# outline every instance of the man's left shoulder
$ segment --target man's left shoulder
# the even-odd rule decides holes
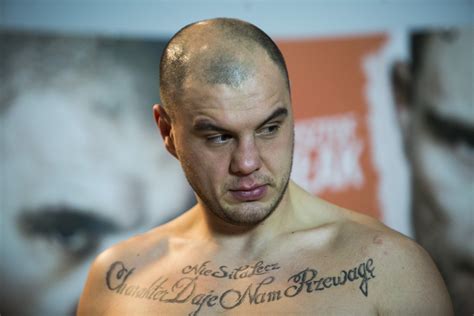
[[[448,315],[452,314],[451,303],[443,280],[438,270],[430,256],[421,246],[411,239],[389,228],[375,220],[363,218],[348,225],[348,231],[352,234],[357,233],[358,247],[364,256],[371,258],[376,269],[376,276],[377,282],[373,282],[376,288],[378,307],[380,314],[413,314]]]

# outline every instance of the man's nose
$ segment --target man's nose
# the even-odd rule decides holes
[[[254,137],[247,137],[239,140],[237,147],[233,150],[230,168],[230,173],[237,175],[248,175],[260,169],[262,163],[259,150],[255,141]]]

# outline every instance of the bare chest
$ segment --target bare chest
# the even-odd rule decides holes
[[[146,271],[127,266],[122,262],[111,268],[106,275],[106,284],[109,300],[108,314],[146,315],[155,314],[178,315],[203,315],[224,314],[231,315],[292,314],[331,315],[346,314],[365,315],[376,314],[370,294],[371,283],[375,282],[374,262],[368,259],[352,267],[330,271],[323,271],[314,267],[299,268],[282,266],[277,263],[259,261],[244,265],[214,264],[209,261],[184,266],[179,269],[166,268],[159,272]]]

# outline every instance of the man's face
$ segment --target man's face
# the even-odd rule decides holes
[[[445,237],[451,248],[466,254],[474,254],[474,243],[465,242],[474,238],[474,228],[472,220],[472,212],[474,185],[474,91],[473,77],[474,71],[474,60],[472,56],[473,35],[466,33],[461,34],[449,41],[433,37],[424,51],[424,66],[418,74],[414,83],[414,89],[411,125],[407,136],[409,141],[409,153],[412,160],[414,176],[423,193],[419,192],[429,207],[445,220],[447,233]]]
[[[10,312],[14,315],[73,315],[91,260],[103,249],[134,234],[142,232],[175,216],[187,206],[191,195],[179,166],[163,149],[156,138],[155,129],[132,115],[134,110],[120,114],[114,110],[123,111],[144,101],[134,88],[133,79],[125,70],[115,69],[107,80],[97,80],[93,78],[77,78],[75,73],[68,74],[69,78],[76,78],[69,87],[26,88],[3,114],[1,125],[4,130],[1,140],[2,191],[2,223],[1,262],[2,286],[0,292],[2,300],[2,313]]]
[[[239,225],[251,225],[262,221],[276,208],[284,195],[289,179],[292,161],[293,141],[293,123],[289,91],[283,76],[277,67],[266,59],[263,65],[237,88],[222,84],[205,84],[198,80],[187,79],[183,87],[184,95],[180,100],[180,108],[176,112],[172,131],[178,157],[189,181],[202,204],[216,215],[227,222]]]

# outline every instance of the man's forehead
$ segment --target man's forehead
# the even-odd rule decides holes
[[[214,132],[218,131],[227,132],[233,132],[238,133],[249,129],[254,130],[261,127],[266,124],[278,120],[282,121],[290,115],[290,109],[286,106],[276,105],[268,109],[257,108],[253,111],[237,110],[236,112],[218,113],[202,113],[197,115],[192,119],[191,128],[192,129],[197,132],[203,132],[210,131]]]
[[[165,199],[149,199],[152,191],[166,192],[164,184],[172,181],[184,189],[186,184],[177,174],[179,167],[160,146],[150,146],[154,141],[154,130],[125,114],[124,120],[112,120],[103,115],[97,115],[97,111],[90,111],[90,105],[82,104],[67,106],[57,101],[66,101],[55,94],[56,98],[43,96],[42,102],[37,98],[18,100],[39,102],[35,104],[15,104],[5,116],[3,123],[9,132],[0,141],[7,154],[0,157],[1,162],[8,170],[6,177],[8,184],[5,189],[9,196],[8,211],[16,212],[26,209],[32,212],[41,210],[37,206],[63,205],[111,217],[119,211],[123,216],[115,222],[134,222],[138,215],[143,216],[145,211],[154,218],[158,219],[163,215],[152,213],[154,209],[143,203],[167,203]],[[156,182],[157,177],[165,180]]]
[[[224,84],[202,84],[198,81],[186,85],[183,94],[180,111],[194,118],[200,116],[220,116],[224,117],[252,113],[257,116],[264,115],[270,111],[275,107],[290,107],[290,99],[288,90],[283,80],[269,80],[266,82],[257,76],[245,80],[239,87],[235,87]]]
[[[235,131],[248,128],[253,129],[258,127],[274,113],[278,109],[285,109],[286,116],[291,114],[291,105],[289,97],[285,90],[276,90],[265,93],[259,94],[254,91],[250,93],[239,93],[239,89],[224,85],[214,85],[213,88],[198,90],[180,110],[178,110],[179,114],[175,118],[179,124],[184,126],[188,129],[201,130],[199,131],[210,130],[214,127]]]
[[[141,123],[138,118],[123,110],[122,106],[112,103],[109,107],[100,103],[100,95],[91,99],[72,98],[67,94],[62,94],[57,91],[45,91],[42,95],[35,92],[29,93],[24,93],[16,99],[11,108],[5,114],[3,123],[10,132],[2,139],[10,155],[22,157],[24,153],[31,152],[24,157],[32,166],[43,163],[55,171],[61,166],[79,165],[92,167],[106,157],[110,163],[110,157],[114,157],[123,147],[123,143],[133,144],[153,133],[152,127]],[[95,104],[96,100],[99,104]]]
[[[472,32],[462,32],[450,38],[444,38],[440,36],[434,36],[425,49],[425,65],[421,75],[420,90],[423,107],[427,108],[431,111],[435,112],[441,116],[457,120],[471,124],[474,124],[474,59],[472,55],[474,39]]]
[[[430,38],[427,45],[424,50],[425,68],[429,69],[435,69],[443,72],[443,74],[459,73],[459,76],[465,76],[465,80],[469,74],[472,85],[472,77],[474,69],[474,60],[473,56],[474,44],[474,31],[463,30],[450,36],[434,35]]]

